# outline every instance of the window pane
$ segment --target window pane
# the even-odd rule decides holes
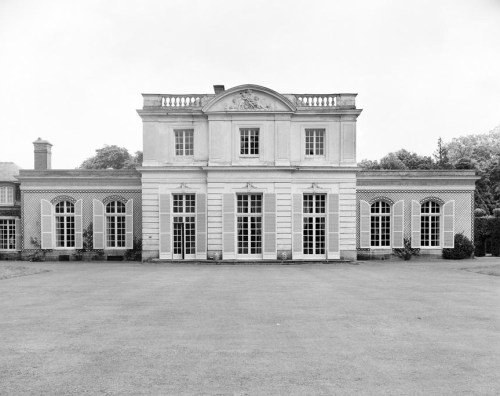
[[[259,129],[240,129],[240,155],[259,155]]]

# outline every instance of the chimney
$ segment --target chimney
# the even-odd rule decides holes
[[[34,170],[51,170],[51,150],[52,144],[49,142],[40,138],[33,142],[34,146]]]
[[[217,95],[225,91],[225,89],[224,85],[214,85],[213,88],[214,86],[214,91],[216,95]]]

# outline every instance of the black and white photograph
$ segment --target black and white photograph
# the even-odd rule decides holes
[[[191,0],[0,0],[0,396],[278,395],[375,396],[500,396],[500,0],[352,0],[268,1]]]

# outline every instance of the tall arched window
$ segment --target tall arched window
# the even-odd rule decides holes
[[[55,246],[57,247],[70,248],[75,247],[75,211],[74,204],[69,201],[60,201],[55,206]]]
[[[113,201],[106,204],[105,217],[106,215],[106,247],[111,248],[121,248],[125,247],[126,241],[126,208],[125,204],[119,201]]]
[[[421,205],[421,246],[432,247],[440,247],[440,227],[441,209],[440,205],[436,202],[432,201],[428,201]]]
[[[391,205],[383,201],[377,201],[371,205],[370,216],[370,241],[372,247],[389,247],[391,238],[390,239],[391,229],[390,221],[391,217]]]

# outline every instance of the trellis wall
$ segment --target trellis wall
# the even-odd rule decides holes
[[[450,200],[455,200],[455,233],[463,232],[465,236],[473,240],[474,205],[474,192],[466,190],[443,191],[433,190],[395,190],[362,190],[358,189],[356,196],[356,229],[357,231],[356,246],[358,250],[371,250],[369,249],[360,249],[360,218],[359,201],[363,200],[371,203],[376,200],[385,198],[395,202],[400,200],[404,200],[404,233],[405,237],[410,237],[411,233],[411,204],[412,200],[420,201],[435,197],[436,201],[446,202]]]
[[[116,199],[126,200],[133,199],[133,233],[134,237],[142,237],[142,195],[141,190],[69,190],[63,191],[59,190],[39,190],[35,191],[22,191],[22,241],[23,250],[36,249],[37,247],[31,243],[32,236],[39,241],[41,240],[41,200],[44,199],[53,202],[59,197],[77,201],[82,198],[83,208],[83,229],[87,228],[92,221],[93,211],[93,199],[97,199],[103,201],[107,201],[112,197]]]

